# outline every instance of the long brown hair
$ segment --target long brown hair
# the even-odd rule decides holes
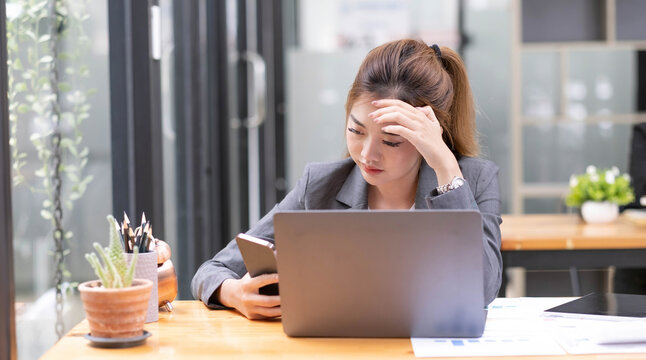
[[[464,156],[478,156],[479,148],[476,133],[474,102],[465,67],[459,55],[448,47],[439,47],[441,55],[421,41],[408,39],[386,43],[370,51],[361,65],[347,97],[346,106],[346,119],[349,117],[350,110],[360,96],[369,96],[376,99],[383,98],[392,98],[401,100],[415,107],[431,106],[443,130],[443,138],[448,147],[455,153]]]

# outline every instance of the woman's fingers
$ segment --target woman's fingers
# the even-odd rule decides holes
[[[415,136],[416,132],[404,126],[400,125],[386,125],[381,129],[385,132],[393,134],[399,135],[414,145],[415,145]]]
[[[281,307],[279,306],[275,306],[277,307],[257,307],[253,309],[254,313],[263,317],[264,318],[273,318],[278,317],[282,315]]]
[[[371,102],[373,106],[380,108],[390,106],[395,106],[400,108],[407,109],[412,112],[416,111],[415,110],[415,107],[401,100],[397,99],[378,99],[380,100],[375,100]]]
[[[431,107],[430,106],[418,107],[414,107],[407,103],[396,99],[384,99],[375,101],[377,109],[368,115],[371,118],[377,123],[381,123],[394,122],[408,127],[419,131],[426,121],[439,123]]]
[[[258,306],[265,307],[272,307],[279,306],[280,304],[280,296],[278,295],[259,295],[252,297],[252,303]]]
[[[422,111],[431,121],[438,121],[436,117],[434,112],[430,106],[425,106],[423,107],[418,107],[418,109]]]
[[[277,273],[273,273],[275,274],[267,274],[259,275],[255,277],[249,279],[248,284],[253,287],[257,289],[267,285],[273,284],[279,282],[279,278]]]
[[[389,113],[385,113],[374,121],[378,124],[394,123],[413,129],[417,127],[417,121],[399,112],[391,112]]]
[[[248,307],[252,306],[265,307],[274,307],[280,305],[280,295],[274,295],[270,296],[266,295],[260,295],[256,293],[248,293],[244,295],[242,300],[244,304]]]
[[[419,115],[419,111],[414,109],[410,109],[398,106],[388,106],[377,109],[368,115],[370,118],[377,119],[385,114],[396,112],[397,113],[401,113],[407,116],[411,117],[415,117]],[[425,117],[427,114],[422,112]]]

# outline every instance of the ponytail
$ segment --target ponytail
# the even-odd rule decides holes
[[[349,92],[346,104],[346,120],[354,103],[363,95],[369,95],[375,98],[396,98],[416,107],[431,106],[443,130],[443,140],[456,156],[476,156],[480,153],[476,135],[475,116],[475,107],[465,67],[459,55],[448,47],[430,46],[419,40],[403,39],[384,44],[370,51],[361,65]]]
[[[453,85],[453,97],[449,110],[449,120],[445,125],[445,132],[447,132],[455,152],[464,156],[478,156],[479,152],[479,147],[477,139],[477,130],[475,120],[475,106],[465,66],[458,53],[447,47],[441,47],[441,60],[444,68],[450,77]]]

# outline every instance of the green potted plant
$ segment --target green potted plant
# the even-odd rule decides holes
[[[630,176],[627,174],[621,174],[616,166],[609,169],[599,169],[591,165],[586,168],[586,173],[577,175],[572,175],[570,179],[570,190],[565,201],[568,206],[581,208],[581,215],[584,220],[589,223],[605,223],[614,221],[617,217],[619,212],[619,206],[627,204],[634,200],[634,192],[630,185]]]
[[[86,254],[86,258],[93,268],[99,279],[81,283],[78,288],[80,292],[91,332],[93,338],[134,338],[144,335],[143,326],[153,284],[149,279],[133,279],[138,253],[138,247],[134,249],[132,261],[128,267],[118,231],[118,225],[113,216],[107,216],[110,224],[110,240],[109,247],[104,249],[97,243],[93,243],[99,257],[95,253]],[[104,264],[99,261],[100,256]]]

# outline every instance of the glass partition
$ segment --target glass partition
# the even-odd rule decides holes
[[[75,284],[95,277],[83,255],[92,249],[92,242],[106,243],[108,231],[106,217],[112,210],[112,200],[110,140],[110,115],[107,1],[45,1],[7,0],[7,34],[10,118],[10,142],[12,154],[14,254],[16,301],[16,334],[19,359],[37,359],[74,325],[84,318],[83,308],[74,289]]]
[[[302,0],[288,2],[285,20],[286,56],[286,93],[287,103],[286,120],[287,188],[291,189],[301,175],[306,163],[317,161],[330,161],[342,158],[346,154],[344,132],[345,114],[344,105],[348,91],[361,62],[369,50],[385,42],[402,38],[420,38],[430,45],[436,43],[456,49],[461,44],[458,26],[458,1],[424,1],[420,0],[402,1],[383,0],[375,1],[326,1]]]

